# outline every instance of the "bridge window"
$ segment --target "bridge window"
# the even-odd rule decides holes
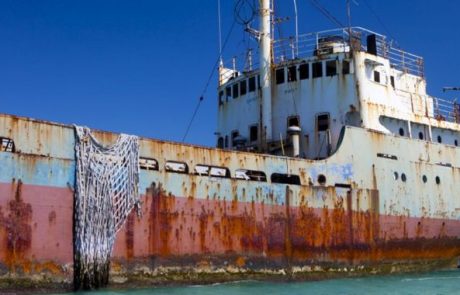
[[[292,82],[297,80],[297,70],[296,66],[292,66],[288,68],[288,82]]]
[[[224,146],[224,139],[223,137],[219,137],[217,143],[217,147],[219,148],[223,148]]]
[[[284,68],[280,68],[276,70],[276,84],[281,84],[285,82]]]
[[[329,126],[330,118],[329,113],[325,113],[321,114],[318,114],[316,118],[317,122],[316,123],[317,127],[317,131],[325,131],[329,130]]]
[[[390,82],[392,87],[395,88],[395,80],[394,76],[390,76]]]
[[[250,127],[250,142],[254,142],[258,140],[258,127],[257,125],[253,125],[251,126]]]
[[[239,84],[237,83],[236,82],[233,86],[233,97],[235,100],[238,96],[239,92]]]
[[[266,182],[267,180],[265,172],[253,170],[240,169],[235,171],[235,178],[238,179],[254,181]]]
[[[271,176],[271,182],[273,183],[286,184],[299,185],[301,184],[300,179],[301,178],[297,175],[291,174],[273,173]]]
[[[249,92],[254,92],[256,88],[256,82],[255,77],[250,77],[248,83],[249,81]]]
[[[343,60],[342,65],[342,74],[347,75],[345,74],[350,74],[350,62],[347,60]]]
[[[235,146],[235,141],[236,137],[240,136],[239,135],[239,131],[235,130],[236,131],[232,131],[231,136],[232,146]]]
[[[169,172],[179,173],[183,173],[184,174],[188,173],[188,167],[186,163],[182,162],[171,161],[167,161],[165,165],[165,170]]]
[[[326,76],[333,76],[337,74],[337,64],[335,60],[331,60],[326,62]]]
[[[307,63],[301,63],[303,64],[299,65],[299,76],[300,80],[304,80],[309,78],[309,64]]]
[[[403,128],[399,128],[399,134],[400,136],[404,136],[405,133]]]
[[[376,71],[373,72],[374,77],[374,81],[378,83],[380,83],[381,79],[380,81],[380,72]]]
[[[225,142],[224,147],[227,148],[229,147],[228,135],[226,135],[225,138]]]
[[[438,143],[442,143],[442,138],[439,134],[437,137],[437,139]]]
[[[15,152],[15,145],[13,140],[9,138],[4,137],[0,137],[0,151],[5,152]]]
[[[158,161],[152,158],[141,158],[143,157],[139,158],[139,165],[140,169],[145,170],[158,170],[159,167],[158,162]]]
[[[231,87],[226,87],[226,99],[227,103],[228,101],[231,97]]]
[[[420,140],[423,140],[424,139],[424,135],[423,132],[420,131],[418,135]]]
[[[316,62],[312,64],[312,74],[313,78],[323,77],[321,76],[323,76],[322,63],[323,62]]]
[[[240,82],[240,96],[242,96],[246,94],[247,92],[247,81],[246,79]]]

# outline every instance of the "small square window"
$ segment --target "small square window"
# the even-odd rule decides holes
[[[234,99],[238,98],[239,90],[239,84],[237,83],[236,82],[233,86],[233,97]]]
[[[299,76],[300,80],[304,80],[309,78],[309,65],[308,63],[304,63],[299,66]]]
[[[288,82],[292,82],[297,80],[297,70],[296,66],[292,66],[288,68]]]
[[[374,81],[378,83],[380,83],[380,72],[376,71],[374,71]]]
[[[247,81],[246,79],[240,82],[240,96],[242,96],[246,94],[247,92]]]
[[[329,130],[329,114],[327,113],[325,114],[323,114],[317,115],[317,130],[320,131],[325,131]]]
[[[322,77],[323,76],[322,63],[323,62],[316,62],[312,64],[313,79],[314,78]]]
[[[231,87],[226,87],[226,99],[227,103],[230,97],[231,99],[231,92],[232,94]]]
[[[327,61],[326,64],[326,76],[332,76],[337,75],[337,64],[335,60],[331,60],[333,61]]]
[[[343,75],[350,74],[350,62],[346,60],[343,60],[342,65],[342,73]]]
[[[258,126],[256,125],[252,125],[254,126],[250,126],[250,142],[254,142],[258,140]]]
[[[249,81],[249,92],[254,92],[256,88],[256,84],[255,81],[256,83],[255,77],[250,77],[248,83]]]
[[[392,87],[395,88],[395,81],[394,76],[390,76],[390,82]]]
[[[276,70],[276,84],[281,84],[285,82],[284,72],[284,68],[281,68]]]

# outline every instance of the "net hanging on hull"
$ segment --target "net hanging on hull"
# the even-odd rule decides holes
[[[92,136],[89,128],[75,126],[76,134],[76,183],[74,207],[74,285],[75,289],[91,289],[101,287],[108,283],[111,254],[117,231],[121,228],[132,208],[137,207],[139,214],[140,204],[138,191],[139,173],[139,145],[137,137],[121,134],[114,145],[106,148]]]

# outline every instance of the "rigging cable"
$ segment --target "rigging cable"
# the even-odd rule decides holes
[[[366,0],[362,0],[363,2],[371,13],[373,14],[376,19],[380,24],[385,31],[388,36],[390,36],[392,40],[396,42],[396,40],[395,38],[388,28],[382,20],[377,14]]]
[[[199,95],[199,100],[196,106],[190,121],[182,138],[182,142],[184,142],[190,130],[192,124],[200,107],[205,95],[216,70],[218,68],[221,58],[221,57],[220,53],[214,65],[206,83],[200,96]],[[222,45],[222,52],[225,48],[235,25],[235,20],[234,20],[226,37],[223,44]]]
[[[336,18],[322,5],[316,0],[310,0],[310,4],[311,3],[325,16],[330,20],[340,27],[346,27]]]

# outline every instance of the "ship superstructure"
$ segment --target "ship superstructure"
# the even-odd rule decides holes
[[[450,266],[460,254],[460,200],[456,183],[460,182],[460,151],[458,147],[459,118],[457,104],[427,95],[422,58],[393,47],[384,36],[362,28],[347,28],[303,35],[296,39],[273,41],[270,35],[270,1],[262,0],[259,12],[261,18],[259,66],[249,62],[246,70],[221,67],[219,72],[218,105],[218,149],[142,138],[138,140],[140,176],[134,178],[141,196],[141,218],[132,211],[117,235],[111,259],[112,282],[168,283],[173,282],[208,282],[237,279],[277,277],[292,278],[311,278],[412,270],[431,267]],[[18,278],[49,284],[72,282],[76,262],[74,237],[76,174],[79,159],[75,152],[76,140],[75,127],[9,115],[0,115],[0,276],[0,282]],[[95,130],[93,136],[104,145],[112,145],[119,135]],[[109,161],[124,162],[122,156],[99,156],[93,158],[94,165]],[[84,171],[78,175],[85,180]]]
[[[266,58],[270,59],[270,83],[266,86],[262,85],[260,69],[253,69],[252,60],[257,59],[250,54],[243,70],[220,67],[219,83],[217,147],[253,151],[282,155],[284,144],[285,155],[293,155],[291,135],[296,134],[291,127],[295,126],[300,137],[298,157],[312,159],[324,159],[337,150],[341,131],[344,126],[353,126],[411,138],[457,146],[459,138],[459,105],[450,101],[432,97],[427,94],[423,58],[397,48],[383,35],[358,27],[353,27],[299,35],[298,40],[291,38],[272,41],[273,49]],[[267,87],[269,95],[268,100],[263,97]]]

